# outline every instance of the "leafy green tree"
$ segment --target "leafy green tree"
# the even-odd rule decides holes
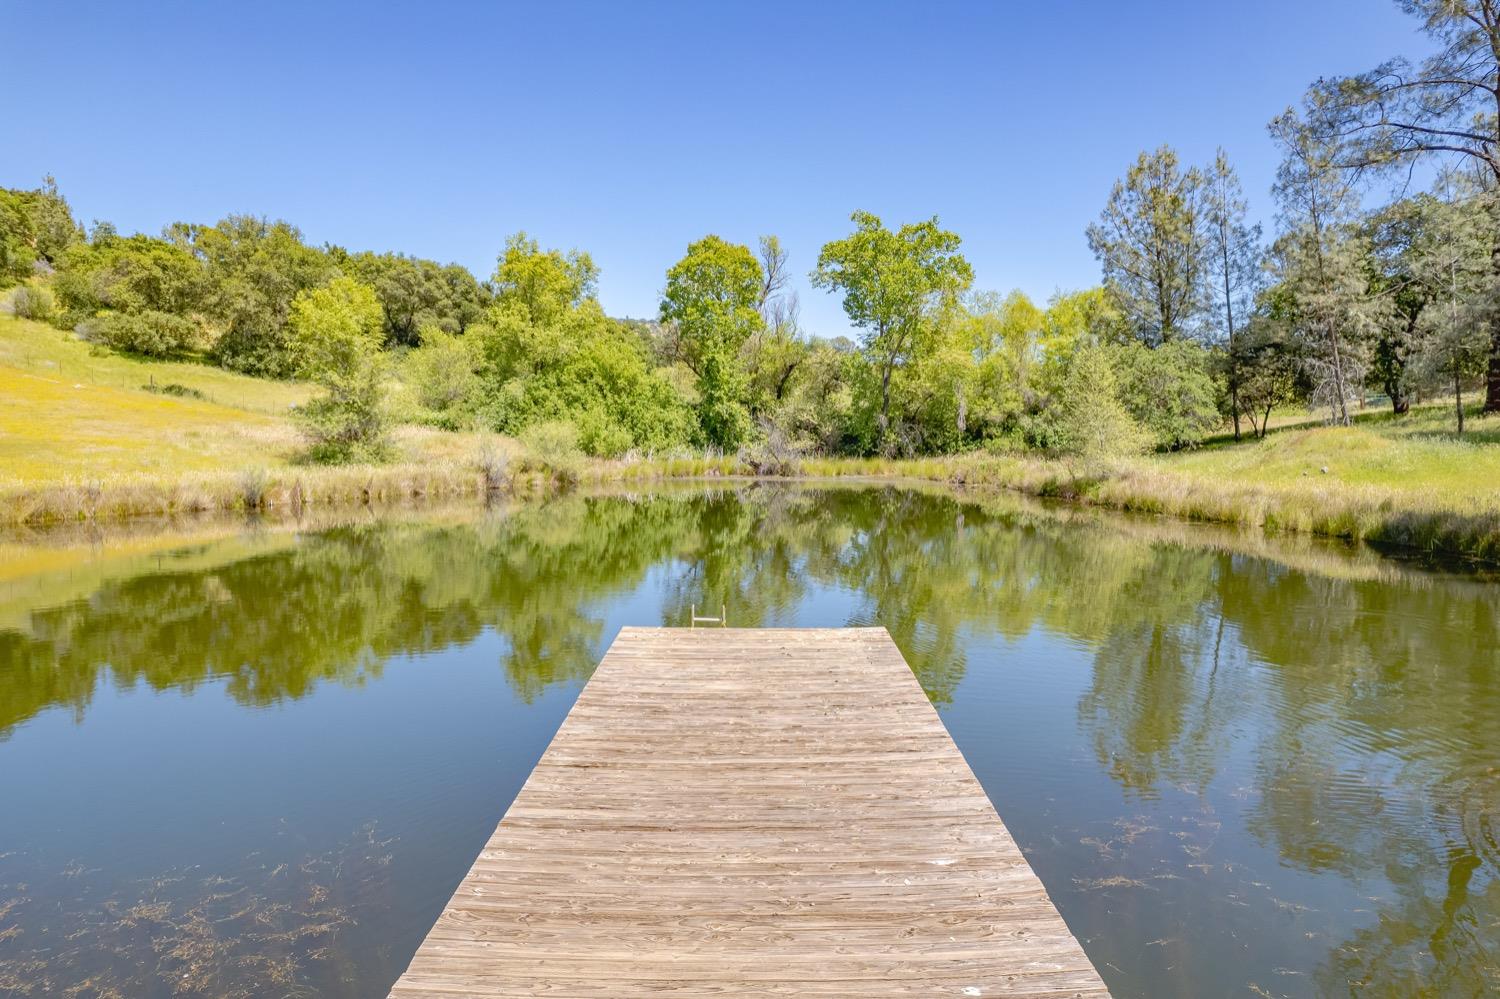
[[[447,292],[444,315],[439,318],[439,325],[448,332],[463,333],[474,323],[482,318],[493,299],[493,290],[489,284],[480,282],[467,268],[454,262],[440,267],[440,275],[447,286]]]
[[[742,353],[746,370],[748,407],[752,416],[774,409],[786,398],[801,367],[809,356],[809,345],[799,336],[794,319],[763,331],[748,342]]]
[[[833,340],[814,339],[806,345],[805,354],[789,378],[776,402],[763,416],[774,424],[792,446],[800,450],[817,450],[827,453],[867,453],[868,439],[859,432],[854,390],[869,367],[867,359],[845,337]]]
[[[28,277],[36,260],[55,262],[60,254],[74,243],[82,239],[82,232],[72,216],[70,207],[58,190],[54,179],[49,174],[40,188],[29,190],[0,188],[0,287]]]
[[[50,174],[44,178],[41,188],[24,194],[28,203],[34,237],[34,248],[38,256],[50,262],[54,262],[67,247],[82,239],[83,233],[73,217],[68,203],[59,191],[55,179]]]
[[[879,375],[879,406],[875,424],[875,446],[884,446],[890,425],[891,382],[895,372],[917,352],[943,304],[957,299],[973,282],[972,268],[958,251],[961,241],[957,234],[940,228],[936,217],[891,231],[872,213],[857,211],[851,217],[856,230],[848,237],[825,244],[811,276],[814,287],[843,292],[843,309],[852,323],[863,330],[863,347],[874,363]]]
[[[490,296],[467,269],[455,264],[443,266],[433,261],[392,253],[358,253],[339,261],[340,267],[375,290],[382,306],[387,345],[416,346],[425,327],[449,333],[461,333],[482,314]]]
[[[1172,450],[1195,446],[1220,423],[1208,351],[1196,342],[1175,339],[1153,350],[1137,342],[1114,348],[1113,361],[1118,370],[1118,395],[1135,421],[1151,435],[1157,447]]]
[[[930,454],[945,454],[963,451],[993,433],[999,422],[993,402],[983,395],[982,370],[970,336],[971,330],[967,310],[956,300],[936,324],[926,347],[913,360],[910,375],[899,383],[909,399],[900,406],[903,413],[909,413],[916,429],[915,450]]]
[[[1371,293],[1385,304],[1375,315],[1376,326],[1367,383],[1388,396],[1395,416],[1408,412],[1416,373],[1413,364],[1424,313],[1443,289],[1424,280],[1418,265],[1420,249],[1432,224],[1438,201],[1427,193],[1399,199],[1368,216],[1361,227],[1371,246]]]
[[[1067,377],[1072,354],[1081,346],[1128,341],[1123,320],[1107,290],[1101,286],[1081,291],[1056,293],[1049,301],[1043,316],[1042,329],[1037,342],[1039,357],[1029,382],[1039,398],[1043,400],[1058,393]]]
[[[691,436],[692,413],[671,384],[650,366],[647,346],[632,325],[606,318],[593,295],[598,271],[587,253],[542,250],[536,242],[519,233],[508,241],[495,275],[496,299],[484,318],[465,334],[474,341],[482,390],[481,408],[488,423],[497,431],[516,435],[535,423],[569,421],[577,430],[580,447],[592,455],[615,456],[630,448],[665,450],[685,445]]]
[[[288,324],[299,373],[323,386],[325,393],[298,408],[297,417],[310,443],[310,452],[314,460],[331,463],[381,460],[388,454],[387,423],[383,401],[384,364],[380,351],[384,332],[382,310],[375,290],[351,278],[337,277],[320,287],[300,292],[292,302]]]
[[[727,452],[734,451],[745,441],[750,429],[749,413],[742,400],[746,390],[746,378],[735,357],[717,352],[704,357],[698,379],[697,419],[702,441],[710,447]]]
[[[1240,375],[1239,405],[1257,436],[1264,438],[1270,417],[1276,408],[1306,401],[1311,389],[1307,368],[1300,353],[1305,343],[1293,334],[1296,304],[1287,288],[1281,284],[1263,289],[1257,297],[1257,305],[1241,335],[1236,338],[1237,365]]]
[[[418,331],[424,325],[438,325],[440,313],[447,289],[435,263],[398,254],[359,253],[344,260],[335,260],[343,270],[375,290],[382,309],[386,342],[392,345],[413,346],[418,342]]]
[[[1116,182],[1098,221],[1087,228],[1088,243],[1103,267],[1105,289],[1137,338],[1152,346],[1195,331],[1205,314],[1205,278],[1209,269],[1208,246],[1204,236],[1204,175],[1196,168],[1182,169],[1175,151],[1164,145],[1152,153],[1142,152],[1122,180]]]
[[[35,240],[30,217],[21,193],[0,187],[0,287],[8,286],[24,279],[31,274],[37,257],[34,247]]]
[[[226,368],[265,377],[287,378],[297,374],[299,359],[288,321],[293,300],[302,292],[319,286],[335,274],[334,264],[323,251],[305,244],[300,231],[288,223],[247,215],[231,215],[212,227],[178,223],[168,229],[166,238],[192,251],[207,266],[205,310],[222,331],[212,350],[215,358]]]
[[[1248,209],[1239,180],[1224,151],[1220,149],[1204,177],[1203,208],[1206,238],[1207,320],[1223,347],[1225,381],[1235,440],[1241,435],[1239,392],[1242,376],[1237,363],[1241,355],[1235,348],[1237,335],[1242,331],[1250,313],[1261,270],[1260,226],[1248,224]]]
[[[183,322],[203,314],[208,287],[206,270],[202,262],[182,245],[144,235],[120,237],[108,229],[99,229],[90,242],[75,243],[60,254],[55,285],[63,306],[74,323],[106,310],[128,314],[151,313],[170,315]]]
[[[494,278],[497,301],[519,309],[522,316],[529,322],[545,324],[555,321],[568,309],[578,307],[595,297],[598,269],[589,254],[576,250],[565,253],[557,250],[542,250],[536,240],[530,238],[522,231],[508,238],[498,263]]]
[[[962,351],[971,364],[961,429],[973,438],[981,439],[999,434],[1018,419],[1030,388],[1029,381],[1044,315],[1023,293],[1016,291],[1003,298],[993,291],[971,295],[956,318],[950,350]]]
[[[1393,58],[1364,73],[1320,79],[1308,92],[1309,126],[1335,149],[1334,166],[1354,178],[1372,169],[1405,170],[1416,160],[1461,161],[1474,166],[1493,187],[1500,181],[1500,8],[1492,0],[1401,0],[1400,7],[1421,22],[1421,29],[1436,45],[1436,50],[1414,66],[1407,58]],[[1500,411],[1500,313],[1491,317],[1484,412]],[[1498,213],[1490,221],[1491,268],[1500,276],[1500,217]]]
[[[89,338],[122,351],[159,358],[176,356],[205,347],[207,335],[204,318],[207,277],[204,265],[187,248],[167,240],[141,235],[121,237],[109,226],[97,226],[90,241],[71,244],[57,257],[58,272],[54,283],[63,308],[59,324],[78,329]]]
[[[517,434],[536,422],[570,421],[576,428],[582,449],[593,455],[615,456],[632,447],[648,451],[669,450],[687,444],[692,437],[693,415],[686,402],[661,373],[650,368],[646,347],[629,326],[606,318],[593,300],[562,310],[549,324],[532,323],[524,306],[502,300],[493,307],[485,321],[475,325],[464,337],[474,342],[481,382],[481,409],[489,425],[502,433]]]
[[[747,342],[764,330],[765,323],[760,310],[767,300],[766,274],[753,252],[746,246],[730,243],[711,234],[689,245],[686,255],[669,270],[660,310],[661,320],[675,325],[680,357],[698,378],[698,417],[705,443],[724,450],[737,449],[749,430],[749,416],[744,404],[748,384],[738,355]]]
[[[1449,313],[1442,309],[1433,310],[1432,317],[1425,325],[1424,335],[1419,348],[1419,364],[1425,372],[1448,381],[1453,393],[1457,434],[1465,433],[1463,383],[1483,376],[1489,348],[1483,327],[1473,323],[1474,311],[1457,309],[1456,305]]]
[[[1013,291],[1002,299],[989,293],[977,296],[969,308],[975,319],[972,339],[980,357],[982,391],[993,403],[1000,414],[1016,414],[1036,401],[1034,380],[1038,363],[1044,351],[1042,340],[1046,329],[1046,312],[1021,291]]]
[[[795,373],[808,356],[808,347],[802,336],[800,324],[800,304],[796,292],[786,290],[790,279],[787,253],[776,236],[762,236],[759,242],[758,256],[763,276],[758,306],[761,322],[748,338],[740,353],[747,379],[746,404],[752,419],[761,419],[779,407],[786,397]]]
[[[1364,375],[1373,322],[1369,292],[1369,243],[1351,224],[1358,199],[1348,177],[1335,167],[1335,145],[1308,126],[1302,117],[1290,109],[1271,122],[1270,132],[1284,152],[1274,189],[1281,210],[1282,234],[1272,246],[1271,269],[1291,299],[1284,315],[1293,333],[1307,345],[1301,353],[1313,376],[1315,400],[1328,407],[1330,423],[1350,424],[1350,400],[1357,397]]]
[[[1500,310],[1500,284],[1488,258],[1491,248],[1489,225],[1494,210],[1489,202],[1500,195],[1491,190],[1432,203],[1427,214],[1428,225],[1413,243],[1414,281],[1431,290],[1431,301],[1419,317],[1416,351],[1419,369],[1450,387],[1454,394],[1457,433],[1465,432],[1463,384],[1484,374],[1488,356],[1488,330],[1495,311]]]

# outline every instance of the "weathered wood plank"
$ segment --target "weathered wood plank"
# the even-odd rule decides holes
[[[726,995],[1102,997],[1107,990],[1019,850],[884,629],[626,629],[622,630],[527,782],[390,995],[396,999],[449,997]]]

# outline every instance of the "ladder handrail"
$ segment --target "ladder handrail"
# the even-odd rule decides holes
[[[727,609],[725,605],[721,604],[721,614],[718,618],[712,617],[698,616],[695,603],[690,606],[690,628],[695,628],[697,623],[716,623],[723,627],[727,626]]]

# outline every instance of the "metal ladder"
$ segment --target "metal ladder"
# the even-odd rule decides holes
[[[712,617],[700,616],[697,614],[696,605],[690,605],[690,628],[696,628],[698,623],[717,624],[722,627],[726,626],[726,622],[727,616],[725,606],[721,604],[721,615],[718,617]]]

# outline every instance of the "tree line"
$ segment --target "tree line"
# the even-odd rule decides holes
[[[407,417],[451,429],[482,427],[517,435],[539,426],[561,429],[569,445],[600,457],[698,447],[727,451],[773,441],[766,454],[805,450],[844,454],[949,452],[1010,436],[1049,446],[1060,438],[1038,420],[1066,373],[1069,350],[1113,313],[1101,289],[1059,296],[1043,311],[1017,295],[975,294],[959,237],[932,219],[892,228],[870,213],[855,212],[851,234],[825,245],[810,275],[814,285],[840,294],[860,340],[812,337],[802,329],[787,251],[774,235],[752,247],[709,235],[692,243],[666,273],[658,314],[647,321],[607,317],[596,297],[598,269],[588,252],[547,248],[522,232],[509,237],[487,281],[462,268],[392,253],[362,253],[309,244],[292,224],[233,215],[213,225],[175,223],[158,235],[122,235],[106,222],[82,228],[51,181],[35,191],[4,191],[7,275],[12,281],[43,272],[13,297],[17,310],[121,351],[153,358],[196,356],[250,376],[316,379],[326,390],[298,412],[318,457],[331,461],[380,458],[393,383],[404,392]]]
[[[1310,87],[1299,107],[1290,107],[1270,121],[1269,134],[1283,155],[1275,180],[1276,230],[1267,246],[1249,219],[1240,185],[1222,150],[1207,168],[1183,167],[1167,146],[1142,155],[1114,190],[1088,241],[1102,263],[1105,285],[1135,339],[1154,347],[1188,336],[1210,344],[1216,351],[1220,400],[1238,438],[1243,420],[1259,433],[1274,407],[1302,401],[1324,409],[1331,423],[1347,424],[1367,390],[1383,394],[1396,415],[1407,412],[1415,395],[1452,392],[1457,430],[1464,432],[1464,389],[1483,383],[1483,413],[1500,411],[1500,24],[1500,8],[1487,0],[1400,0],[1436,46],[1436,53],[1416,64],[1398,56],[1362,74],[1321,79]],[[1422,169],[1437,177],[1430,190],[1412,192],[1412,179]],[[1392,197],[1371,207],[1372,196],[1393,185]]]
[[[596,297],[598,269],[587,252],[546,248],[522,232],[510,237],[486,281],[455,264],[309,244],[290,223],[241,214],[210,225],[173,223],[158,236],[123,236],[105,222],[83,230],[50,179],[38,190],[0,190],[0,279],[49,274],[15,295],[15,308],[121,350],[152,357],[196,355],[253,376],[314,378],[326,391],[298,412],[319,457],[336,460],[380,458],[395,383],[408,420],[518,434],[540,426],[594,456],[688,448],[743,449],[770,468],[801,452],[903,455],[992,447],[1067,455],[1191,447],[1222,426],[1263,435],[1275,409],[1310,404],[1344,425],[1372,391],[1401,415],[1416,397],[1451,392],[1462,433],[1465,390],[1484,382],[1484,411],[1500,410],[1500,200],[1500,21],[1487,3],[1405,0],[1442,50],[1415,68],[1398,59],[1360,76],[1322,80],[1268,127],[1283,156],[1274,188],[1277,224],[1268,241],[1251,217],[1237,174],[1222,150],[1207,166],[1185,165],[1168,145],[1139,154],[1085,235],[1101,266],[1101,285],[1047,300],[978,291],[959,236],[933,218],[891,227],[869,212],[854,212],[851,232],[824,245],[809,274],[813,287],[839,295],[856,337],[819,338],[802,329],[789,256],[775,235],[748,246],[707,234],[666,271],[658,315],[642,321],[607,317]],[[1364,205],[1382,178],[1422,160],[1438,160],[1433,190],[1404,191],[1373,210]]]

